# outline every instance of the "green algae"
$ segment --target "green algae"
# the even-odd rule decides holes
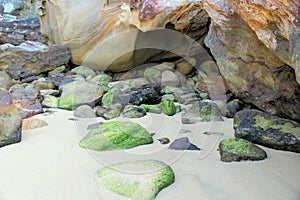
[[[166,101],[161,102],[160,107],[161,105],[162,112],[167,115],[171,116],[175,114],[176,114],[177,109],[173,101],[168,100],[164,100]]]
[[[154,105],[146,104],[141,104],[140,107],[142,107],[146,112],[160,114],[162,111],[159,104]]]
[[[135,147],[141,145],[153,143],[153,140],[149,132],[140,125],[135,123],[129,122],[106,122],[108,123],[102,124],[98,127],[91,130],[80,142],[80,147],[92,150],[101,151],[106,151],[120,149],[127,149]]]

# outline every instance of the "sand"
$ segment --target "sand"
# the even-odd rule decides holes
[[[125,199],[100,191],[96,176],[97,170],[107,165],[124,161],[144,159],[154,159],[162,161],[169,165],[174,169],[176,176],[175,183],[160,192],[156,199],[165,200],[234,199],[256,199],[285,200],[300,199],[300,154],[289,152],[278,151],[263,147],[269,157],[262,161],[248,161],[229,163],[221,162],[218,150],[218,142],[225,138],[233,137],[232,119],[227,119],[223,122],[207,123],[200,123],[193,125],[181,125],[180,120],[180,113],[172,117],[162,115],[150,114],[140,119],[116,119],[123,121],[131,121],[139,123],[151,132],[156,133],[154,136],[155,140],[154,144],[142,146],[125,151],[97,152],[81,149],[78,145],[79,141],[87,133],[86,126],[104,120],[98,119],[80,119],[76,121],[72,120],[74,114],[69,111],[58,110],[55,113],[47,116],[39,115],[34,117],[46,121],[49,126],[24,132],[21,143],[0,148],[0,200],[96,200]],[[171,140],[185,136],[203,150],[199,152],[183,151],[172,151],[167,149],[168,145],[162,145],[155,139],[168,136]],[[226,136],[208,136],[203,134],[204,131],[223,131]],[[191,131],[186,133],[178,133],[182,129]]]

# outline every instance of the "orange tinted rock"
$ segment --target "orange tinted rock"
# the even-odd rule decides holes
[[[26,118],[28,119],[24,119],[22,123],[22,131],[24,131],[32,129],[40,128],[45,126],[49,126],[47,125],[49,124],[44,121],[40,119],[32,118]]]

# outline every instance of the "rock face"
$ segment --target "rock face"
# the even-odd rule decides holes
[[[141,145],[153,143],[152,137],[148,131],[140,125],[135,123],[127,122],[108,122],[100,125],[96,128],[91,129],[89,133],[80,141],[80,147],[92,150],[101,151],[106,151],[120,149],[127,149],[135,147]]]
[[[221,161],[228,162],[246,160],[262,160],[266,158],[267,156],[266,152],[262,149],[250,142],[246,140],[242,139],[225,139],[227,140],[222,140],[219,145],[220,153],[221,157]]]
[[[43,44],[36,42],[31,42],[27,41],[29,42],[23,43],[19,46],[14,47],[10,47],[3,51],[0,51],[0,70],[5,70],[13,79],[25,78],[55,69],[55,68],[60,66],[69,62],[70,56],[69,51],[67,46],[51,46],[49,47]]]
[[[107,70],[116,72],[127,70],[143,63],[175,56],[161,50],[162,49],[171,52],[177,49],[184,49],[183,51],[172,52],[179,55],[184,54],[188,54],[190,44],[186,42],[182,35],[178,38],[175,31],[171,31],[171,29],[184,33],[201,42],[207,32],[207,28],[209,21],[207,13],[203,10],[201,1],[196,2],[191,0],[177,1],[170,0],[164,1],[160,0],[156,1],[127,1],[118,0],[114,1],[78,0],[62,0],[58,1],[50,0],[35,0],[37,8],[37,13],[41,23],[41,31],[49,37],[50,41],[55,44],[66,45],[70,47],[73,63],[90,67],[96,70]],[[166,34],[161,34],[162,31],[148,31],[162,28],[168,28],[169,32]],[[174,37],[170,37],[170,32],[174,32]],[[164,37],[162,41],[160,37]]]
[[[234,118],[234,122],[235,136],[238,138],[242,138],[253,142],[259,144],[275,149],[291,151],[295,152],[300,153],[300,124],[293,121],[280,118],[271,115],[260,111],[254,110],[244,110],[239,112],[238,112]]]
[[[205,0],[203,4],[212,19],[210,30],[205,42],[211,51],[217,61],[221,73],[227,81],[229,89],[240,99],[247,103],[251,103],[263,110],[283,117],[287,117],[296,120],[300,121],[300,90],[299,86],[300,82],[300,41],[299,12],[300,2],[297,0],[248,0],[242,1],[226,0],[222,1],[216,0]]]
[[[7,90],[2,90],[1,88],[0,93],[0,147],[19,142],[21,141],[21,140],[22,119],[18,111],[16,106],[13,104],[13,100],[11,95],[10,94]]]
[[[129,199],[136,200],[153,200],[160,191],[166,187],[172,184],[175,180],[175,175],[171,167],[159,161],[153,160],[145,160],[141,161],[138,161],[121,163],[99,169],[98,176],[101,189],[108,190],[112,192],[125,197]]]

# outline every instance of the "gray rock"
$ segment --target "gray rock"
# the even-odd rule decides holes
[[[90,77],[95,77],[96,75],[95,71],[87,67],[83,66],[79,66],[71,70],[73,74],[80,75],[81,75],[85,77],[92,76]]]
[[[140,118],[146,115],[147,114],[145,110],[141,107],[133,105],[129,105],[125,106],[125,107],[123,111],[123,117],[128,118]]]
[[[180,138],[175,140],[170,144],[169,149],[174,150],[201,150],[200,148],[195,145],[191,143],[187,137],[182,137],[184,138]]]
[[[75,110],[74,115],[75,117],[82,118],[95,118],[96,116],[95,112],[94,111],[90,106],[86,105],[81,105],[83,106],[80,106]]]
[[[11,77],[4,71],[0,71],[0,88],[3,88],[8,90],[11,84]]]
[[[239,100],[237,99],[235,99],[226,103],[226,117],[231,118],[233,118],[237,112],[243,109],[243,108]]]
[[[50,108],[56,108],[58,107],[59,99],[57,97],[50,95],[45,95],[44,97],[43,95],[43,99],[42,103],[43,107]]]

